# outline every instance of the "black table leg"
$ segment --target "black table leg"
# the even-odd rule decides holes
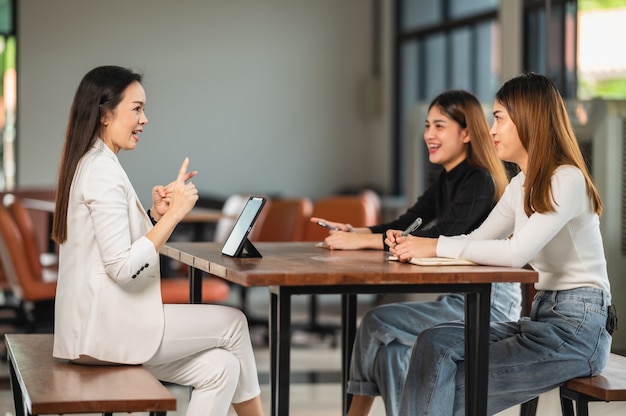
[[[342,414],[346,415],[350,406],[352,396],[347,393],[347,384],[349,376],[349,372],[353,345],[356,333],[357,305],[357,294],[342,294],[342,301],[342,379]]]
[[[289,412],[290,365],[291,329],[291,295],[293,294],[284,288],[276,287],[272,287],[270,319],[270,345],[275,345],[270,347],[271,375],[271,395],[272,405],[271,414],[275,416],[288,416]]]
[[[466,358],[465,362],[466,414],[471,415],[487,415],[487,409],[489,348],[490,302],[491,284],[475,286],[476,291],[467,292],[465,296],[465,334],[466,338],[465,347]]]
[[[203,273],[201,270],[194,267],[189,267],[190,289],[190,303],[195,304],[202,303],[202,283],[203,285],[202,277]]]
[[[269,338],[270,360],[270,403],[271,415],[277,415],[277,384],[276,382],[278,378],[277,373],[278,369],[277,364],[278,363],[277,356],[278,346],[277,348],[278,332],[277,324],[278,318],[278,310],[277,305],[279,296],[270,290],[270,300],[269,323]]]
[[[9,366],[10,382],[13,396],[15,411],[15,416],[25,416],[26,413],[23,395],[22,392],[21,387],[17,378],[13,363],[13,361],[9,356],[8,362]]]

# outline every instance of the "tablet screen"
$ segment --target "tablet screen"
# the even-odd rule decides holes
[[[237,257],[241,256],[247,237],[253,226],[261,210],[265,203],[265,198],[252,196],[250,197],[232,229],[222,249],[222,253],[226,255]]]

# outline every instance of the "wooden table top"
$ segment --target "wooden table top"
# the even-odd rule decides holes
[[[315,247],[315,242],[279,243],[253,243],[260,252],[263,258],[233,258],[221,254],[222,243],[202,242],[173,242],[165,245],[161,251],[163,255],[173,258],[203,271],[243,286],[305,286],[336,285],[389,284],[452,284],[510,282],[532,283],[537,281],[537,273],[531,270],[477,265],[467,266],[420,266],[387,260],[389,253],[377,250],[358,250],[354,251],[332,250]]]

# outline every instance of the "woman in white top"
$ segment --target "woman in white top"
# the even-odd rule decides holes
[[[398,230],[388,231],[386,240],[394,254],[405,261],[411,258],[440,256],[466,259],[485,265],[520,267],[528,264],[539,273],[539,278],[530,316],[516,322],[492,323],[490,332],[488,413],[492,414],[535,397],[558,386],[570,378],[599,374],[609,358],[613,326],[610,288],[599,225],[602,204],[585,164],[572,130],[564,103],[556,87],[545,76],[529,73],[514,78],[505,83],[497,93],[493,110],[494,120],[491,131],[500,159],[518,164],[521,171],[510,183],[500,201],[482,225],[469,235],[433,239],[401,236]],[[400,415],[464,415],[464,328],[462,323],[452,322],[427,329],[417,338],[402,396]]]
[[[85,75],[76,92],[70,113],[59,173],[52,237],[60,246],[59,271],[55,304],[54,356],[82,364],[96,365],[117,364],[142,364],[160,380],[194,387],[186,415],[227,415],[232,408],[241,416],[255,416],[263,414],[256,366],[245,316],[238,309],[220,305],[163,305],[160,290],[159,252],[176,226],[194,206],[198,198],[197,188],[189,181],[197,172],[187,172],[189,160],[185,159],[175,181],[166,186],[155,186],[152,191],[153,206],[148,212],[144,210],[117,156],[121,150],[134,150],[147,120],[144,112],[146,97],[139,74],[118,66],[104,66],[93,69]]]

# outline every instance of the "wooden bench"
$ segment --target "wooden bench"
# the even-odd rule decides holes
[[[97,413],[110,415],[114,412],[148,412],[152,415],[165,415],[168,410],[176,410],[176,398],[147,370],[141,366],[122,365],[108,366],[93,366],[73,364],[63,360],[56,359],[52,356],[53,334],[6,334],[5,338],[8,356],[8,362],[16,416],[48,414]]]
[[[563,416],[574,416],[574,403],[576,403],[576,416],[588,416],[588,403],[600,401],[608,402],[615,401],[626,401],[626,357],[615,354],[611,354],[607,365],[603,371],[598,376],[590,377],[577,378],[569,380],[560,387],[560,397]],[[538,398],[523,404],[520,412],[521,416],[534,416],[536,412]]]

